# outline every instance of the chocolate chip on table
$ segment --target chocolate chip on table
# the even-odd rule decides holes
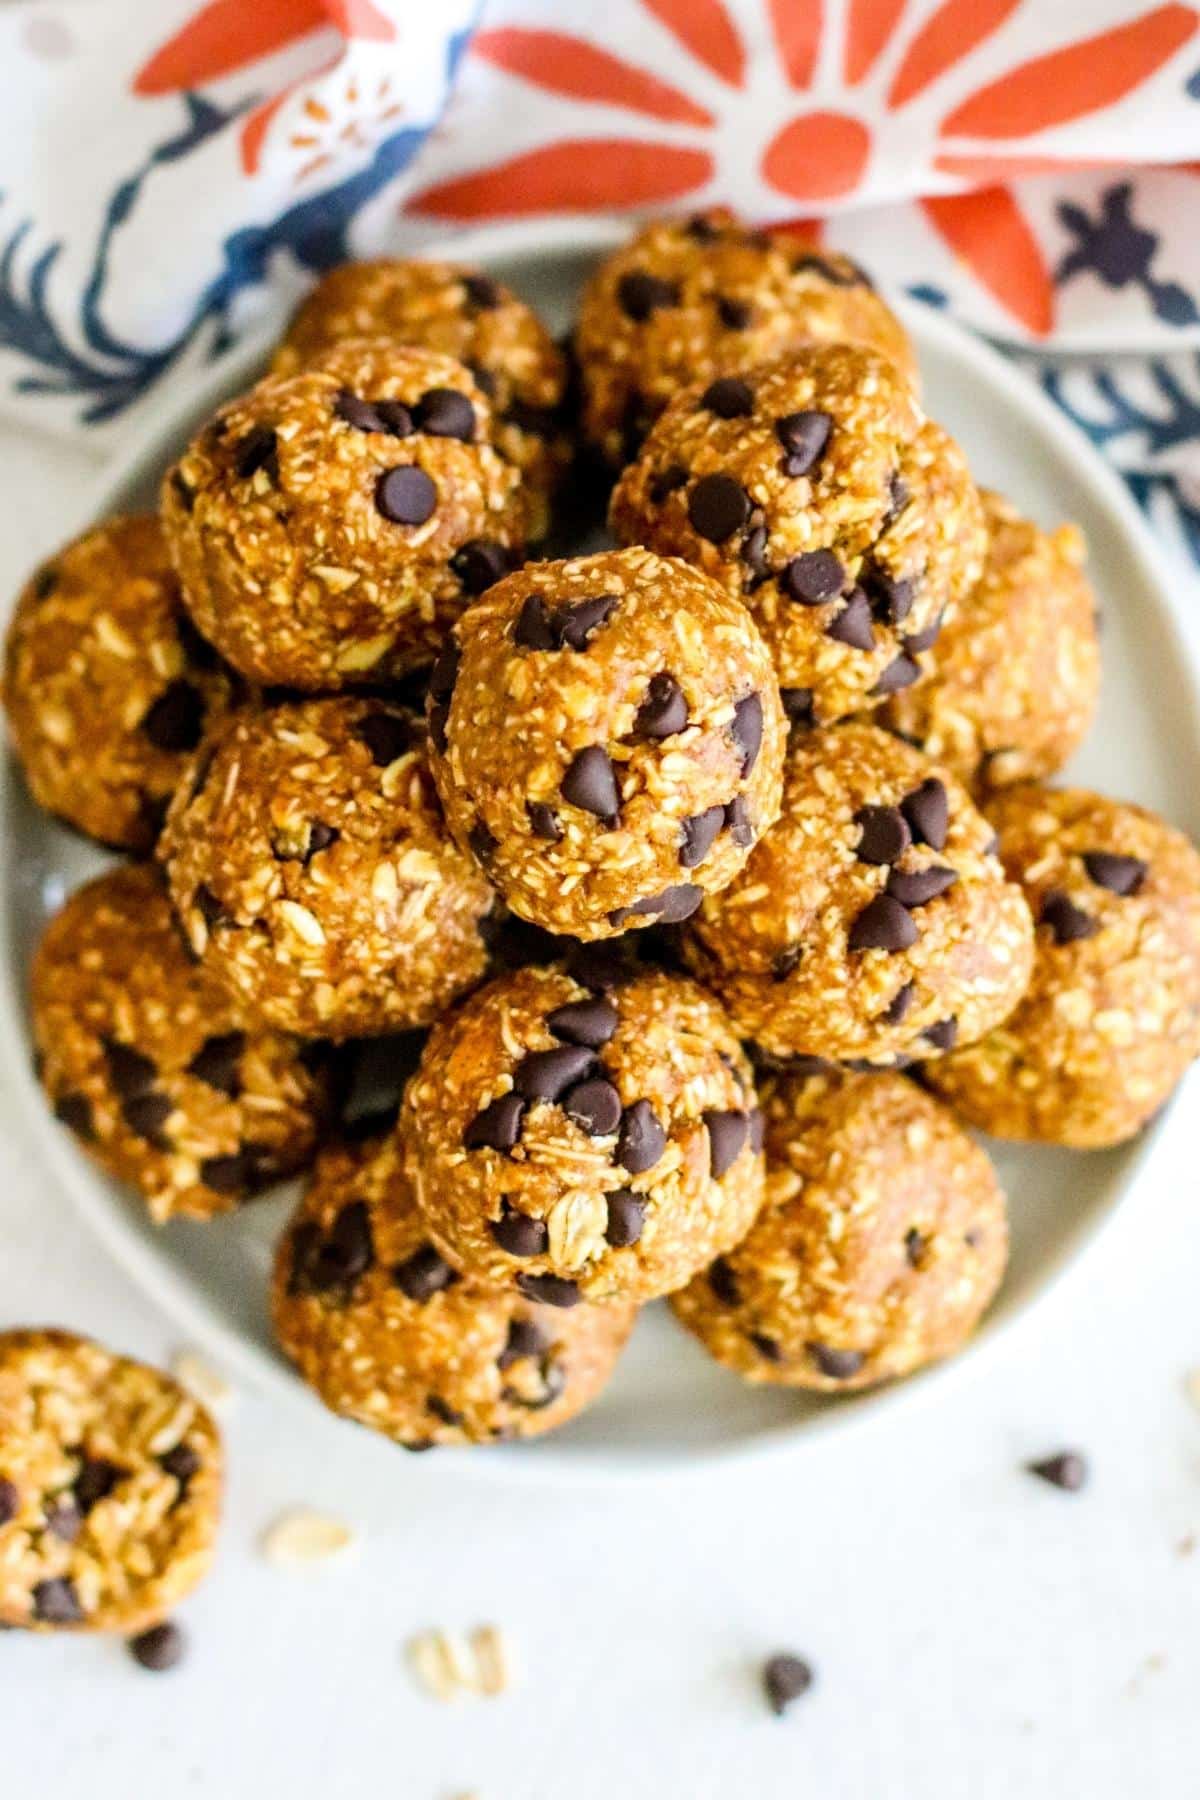
[[[549,842],[557,842],[562,839],[563,831],[559,816],[549,804],[542,802],[529,802],[526,808],[531,830],[534,835]]]
[[[559,646],[581,652],[585,650],[593,632],[608,620],[618,603],[616,595],[602,595],[581,600],[559,610],[555,617],[556,634]]]
[[[233,1099],[237,1098],[241,1091],[240,1060],[247,1044],[245,1031],[235,1030],[207,1038],[187,1065],[186,1072],[203,1081],[209,1086]]]
[[[717,295],[714,300],[720,322],[729,330],[745,330],[751,323],[753,316],[753,309],[748,303],[731,296]]]
[[[658,1163],[666,1148],[667,1135],[648,1100],[642,1099],[634,1102],[625,1109],[621,1122],[615,1160],[627,1172],[634,1175],[646,1172]]]
[[[724,809],[724,823],[734,844],[740,848],[748,848],[753,844],[755,837],[754,828],[744,796],[735,796]]]
[[[734,709],[734,718],[729,728],[730,734],[742,755],[740,774],[744,778],[750,774],[755,764],[761,747],[763,732],[763,711],[760,695],[755,691],[737,702]]]
[[[8,1478],[0,1477],[0,1526],[7,1525],[16,1517],[20,1507],[20,1493],[15,1483]]]
[[[905,689],[920,679],[922,670],[915,660],[908,654],[901,652],[884,668],[871,689],[872,694],[885,695]]]
[[[468,397],[458,390],[450,387],[436,387],[428,390],[422,395],[414,410],[414,422],[418,430],[428,435],[444,437],[470,442],[474,436],[476,428],[476,416],[474,407]]]
[[[725,807],[717,805],[708,809],[704,812],[685,819],[681,822],[680,865],[686,868],[693,868],[700,864],[708,854],[725,824]]]
[[[846,573],[837,556],[830,549],[820,549],[798,554],[790,560],[779,577],[780,588],[789,600],[805,605],[821,605],[839,595],[845,585]]]
[[[660,739],[682,732],[688,725],[687,704],[681,688],[673,676],[664,671],[652,676],[648,684],[645,697],[639,706],[634,721],[634,735],[641,737]]]
[[[249,479],[262,470],[273,480],[277,480],[279,476],[277,435],[274,429],[264,425],[258,425],[253,428],[237,446],[235,456],[235,471],[238,478]]]
[[[469,274],[462,277],[462,285],[466,296],[473,306],[481,310],[492,310],[500,305],[503,297],[501,290],[493,279],[483,274]]]
[[[621,800],[615,767],[606,751],[599,745],[590,745],[576,755],[564,774],[559,788],[564,800],[597,817],[611,827],[618,821]]]
[[[918,940],[918,929],[909,912],[900,902],[885,893],[874,897],[857,916],[848,934],[848,948],[851,952],[879,949],[894,953],[910,948]]]
[[[162,1129],[174,1109],[173,1103],[167,1095],[155,1089],[123,1099],[120,1108],[123,1120],[132,1132],[156,1149],[163,1151],[169,1150],[171,1146]]]
[[[524,1258],[539,1255],[546,1251],[549,1241],[548,1229],[543,1221],[532,1218],[516,1209],[507,1208],[497,1220],[490,1222],[489,1229],[494,1240],[508,1255]]]
[[[858,860],[871,865],[890,865],[895,863],[911,845],[911,833],[907,822],[897,806],[868,804],[855,813],[853,822],[861,828],[861,834],[855,853]]]
[[[1084,852],[1082,859],[1089,877],[1095,884],[1122,897],[1134,896],[1141,889],[1148,871],[1148,865],[1143,859],[1102,851]]]
[[[182,1629],[172,1621],[163,1621],[128,1640],[129,1653],[141,1667],[152,1672],[165,1672],[179,1665],[186,1653],[187,1641]]]
[[[787,946],[774,957],[771,966],[771,977],[774,982],[779,983],[787,979],[799,964],[803,954],[803,947],[797,943]]]
[[[763,1668],[763,1685],[768,1703],[776,1716],[782,1716],[790,1705],[808,1691],[815,1679],[811,1666],[801,1658],[789,1652],[781,1652],[770,1657]]]
[[[834,422],[828,413],[812,410],[803,410],[778,418],[775,425],[776,435],[785,452],[783,471],[790,477],[799,477],[807,474],[823,454],[828,444]]]
[[[957,872],[948,866],[933,865],[924,869],[909,871],[893,869],[889,875],[885,893],[909,909],[920,907],[949,890],[958,880]]]
[[[805,1347],[821,1373],[831,1379],[842,1380],[851,1378],[861,1370],[866,1360],[864,1353],[856,1350],[834,1348],[811,1340]]]
[[[631,1246],[639,1240],[644,1226],[645,1206],[644,1199],[629,1189],[620,1189],[607,1194],[607,1223],[605,1233],[606,1243],[615,1248]]]
[[[463,1131],[463,1146],[469,1150],[489,1148],[504,1153],[511,1151],[519,1140],[525,1104],[520,1096],[512,1093],[501,1096],[480,1110]]]
[[[498,1367],[502,1372],[521,1359],[544,1356],[552,1347],[552,1340],[534,1320],[512,1319],[509,1324],[505,1347],[496,1359]]]
[[[915,983],[910,980],[900,987],[881,1016],[885,1023],[894,1025],[902,1022],[910,1010],[915,994]]]
[[[146,1092],[157,1080],[158,1070],[154,1061],[130,1045],[108,1037],[102,1037],[101,1043],[109,1080],[118,1098],[125,1099]]]
[[[91,1103],[83,1093],[68,1093],[59,1097],[54,1103],[53,1109],[56,1118],[76,1135],[85,1141],[92,1141],[96,1135]]]
[[[510,571],[510,555],[505,546],[491,539],[473,539],[464,544],[450,559],[450,568],[461,584],[465,592],[474,596],[480,595]]]
[[[52,1625],[69,1625],[82,1623],[84,1612],[74,1585],[69,1578],[50,1578],[37,1583],[32,1590],[32,1606],[34,1618],[40,1622]]]
[[[700,477],[691,488],[688,499],[688,515],[690,523],[699,536],[714,543],[721,543],[747,523],[751,510],[751,500],[739,482],[727,473],[715,472]]]
[[[569,1089],[563,1096],[560,1103],[563,1110],[569,1118],[591,1136],[608,1136],[616,1131],[621,1121],[622,1109],[618,1091],[612,1083],[604,1077],[596,1076],[584,1080]]]
[[[803,687],[790,687],[780,689],[783,708],[790,725],[802,729],[811,728],[815,723],[814,697],[812,689]]]
[[[1069,1492],[1077,1492],[1086,1484],[1089,1472],[1086,1460],[1081,1453],[1074,1451],[1063,1451],[1046,1458],[1029,1462],[1025,1466],[1028,1472],[1056,1487]]]
[[[718,1256],[709,1266],[707,1273],[708,1282],[713,1295],[721,1304],[734,1307],[740,1304],[741,1295],[734,1270],[726,1258]]]
[[[560,1005],[546,1017],[546,1024],[552,1035],[567,1043],[598,1049],[610,1041],[617,1028],[619,1020],[616,1008],[610,1001],[601,996]]]
[[[949,804],[947,792],[943,783],[934,776],[926,779],[900,802],[900,806],[913,834],[914,842],[926,845],[939,852],[945,847],[949,821]]]
[[[657,277],[645,271],[634,270],[622,275],[617,286],[617,295],[619,303],[626,316],[638,323],[644,323],[657,309],[678,305],[680,298],[680,291],[676,283]]]
[[[204,698],[198,689],[186,679],[178,678],[171,682],[149,707],[140,722],[140,728],[154,747],[169,754],[193,750],[199,742],[203,731],[205,708]]]
[[[518,1290],[531,1300],[560,1308],[574,1307],[582,1298],[577,1283],[572,1280],[550,1274],[519,1273],[514,1280]]]
[[[458,1281],[459,1276],[432,1245],[426,1244],[392,1267],[392,1283],[412,1302],[423,1304]]]
[[[710,1110],[703,1113],[702,1118],[709,1136],[710,1172],[713,1178],[719,1180],[734,1163],[747,1143],[749,1129],[747,1115],[742,1110]]]
[[[375,505],[380,514],[391,523],[410,526],[421,526],[432,516],[437,504],[437,490],[433,481],[423,469],[415,465],[401,465],[384,471],[379,475],[375,488]]]
[[[355,726],[356,734],[366,746],[376,767],[388,767],[413,747],[414,737],[412,723],[407,715],[379,710],[370,713]]]
[[[954,1048],[958,1033],[958,1023],[956,1017],[950,1016],[926,1028],[922,1034],[925,1040],[939,1051],[947,1052]]]
[[[1051,890],[1045,896],[1041,904],[1040,921],[1050,926],[1056,943],[1061,946],[1088,939],[1100,932],[1101,926],[1097,919],[1073,903],[1067,894],[1060,890]]]
[[[674,492],[686,485],[688,478],[688,472],[682,465],[675,463],[655,475],[648,484],[648,497],[652,504],[659,505]]]
[[[631,917],[640,916],[655,917],[665,924],[678,924],[692,916],[703,902],[704,890],[695,884],[675,884],[653,895],[644,897],[609,914],[610,922],[615,925],[625,924]]]
[[[753,410],[754,400],[753,391],[745,381],[735,376],[723,376],[713,381],[701,396],[700,404],[702,408],[726,420],[750,415]]]
[[[594,1053],[587,1046],[567,1044],[556,1049],[528,1052],[514,1072],[514,1091],[525,1100],[556,1103],[569,1087],[593,1072],[595,1061]]]
[[[871,651],[876,647],[869,602],[861,587],[855,587],[849,593],[842,608],[825,626],[825,635],[834,640],[861,651]]]

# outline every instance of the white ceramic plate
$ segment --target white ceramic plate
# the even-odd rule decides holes
[[[1200,667],[1181,627],[1152,538],[1118,478],[1021,372],[931,309],[909,303],[900,309],[919,350],[928,409],[962,441],[979,480],[1004,491],[1047,526],[1072,517],[1085,529],[1104,616],[1105,681],[1099,721],[1068,777],[1152,806],[1194,835],[1200,835]],[[810,1445],[832,1428],[859,1424],[964,1376],[1092,1240],[1144,1161],[1149,1137],[1122,1152],[1086,1154],[992,1146],[1013,1208],[1013,1257],[1003,1291],[975,1342],[955,1361],[892,1389],[831,1401],[747,1387],[709,1361],[660,1305],[647,1309],[610,1389],[591,1412],[544,1443],[482,1452],[442,1452],[441,1463],[470,1456],[472,1471],[511,1478],[597,1480],[680,1468],[775,1447]],[[284,1195],[254,1204],[237,1217],[203,1226],[182,1221],[156,1231],[136,1201],[98,1174],[48,1114],[30,1072],[24,996],[26,968],[43,922],[71,888],[102,865],[104,857],[35,812],[9,765],[2,790],[0,1047],[51,1166],[108,1248],[193,1340],[204,1343],[228,1370],[307,1410],[314,1433],[342,1430],[308,1395],[271,1345],[264,1299],[271,1248],[289,1201]],[[566,324],[576,289],[597,250],[622,235],[618,227],[541,227],[466,235],[445,253],[485,263],[533,302],[556,331]],[[257,374],[267,353],[261,343],[242,347],[167,402],[153,427],[108,476],[90,515],[153,504],[160,472],[198,421]]]

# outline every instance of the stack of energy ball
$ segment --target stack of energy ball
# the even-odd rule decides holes
[[[1044,532],[974,483],[958,445],[923,412],[905,331],[852,262],[718,212],[652,226],[600,266],[586,289],[568,361],[527,307],[487,275],[428,262],[339,268],[303,303],[266,377],[207,423],[163,481],[161,517],[105,521],[35,573],[9,631],[5,695],[16,752],[43,807],[132,857],[77,892],[47,929],[31,978],[38,1067],[51,1106],[102,1166],[138,1189],[154,1217],[213,1217],[311,1163],[307,1190],[277,1252],[273,1310],[280,1345],[327,1404],[412,1448],[533,1436],[575,1415],[605,1384],[641,1304],[662,1295],[715,1358],[751,1381],[838,1392],[901,1376],[959,1347],[995,1293],[1007,1260],[1006,1204],[987,1158],[965,1130],[1084,1147],[1116,1144],[1140,1130],[1200,1050],[1200,859],[1181,835],[1139,807],[1041,784],[1079,745],[1095,708],[1100,656],[1078,531]],[[391,1116],[337,1123],[342,1045],[428,1030]],[[556,561],[538,556],[579,444],[610,468],[612,549]]]

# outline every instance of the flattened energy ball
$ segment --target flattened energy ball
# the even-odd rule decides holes
[[[719,1361],[751,1381],[827,1391],[856,1389],[908,1374],[961,1348],[999,1287],[1007,1260],[1008,1231],[1004,1197],[988,1160],[947,1109],[900,1075],[777,1077],[763,1087],[768,1175],[765,1207],[743,1241],[671,1299],[676,1315]]]
[[[713,999],[686,979],[650,971],[625,980],[619,960],[595,946],[583,949],[568,967],[527,969],[497,979],[433,1029],[417,1073],[407,1088],[400,1122],[418,1200],[434,1244],[457,1266],[483,1281],[553,1305],[571,1306],[581,1299],[642,1301],[671,1290],[745,1234],[762,1198],[756,1102],[748,1064],[727,1018]]]
[[[647,431],[680,387],[756,365],[806,342],[851,342],[870,346],[895,363],[908,380],[915,379],[915,357],[904,329],[853,260],[783,233],[751,229],[725,209],[717,209],[689,219],[655,222],[601,264],[584,292],[575,339],[582,383],[584,434],[616,468],[635,456]]]
[[[933,668],[927,680],[890,698],[880,715],[881,721],[947,765],[963,781],[985,791],[1052,773],[1064,764],[1083,741],[1094,714],[1101,676],[1094,597],[1084,573],[1084,540],[1078,528],[1066,524],[1050,534],[1041,530],[998,494],[981,493],[990,540],[982,577],[948,622],[929,660]]]
[[[106,521],[70,544],[38,569],[20,594],[8,630],[2,690],[11,738],[34,799],[49,812],[111,847],[146,853],[153,847],[169,799],[204,729],[226,711],[231,697],[231,680],[183,610],[179,587],[157,519],[134,516]]]
[[[636,1309],[629,1305],[581,1306],[569,1312],[535,1303],[516,1293],[461,1278],[433,1247],[401,1166],[402,1148],[395,1135],[326,1150],[319,1160],[312,1183],[278,1248],[273,1293],[273,1317],[279,1345],[326,1406],[413,1449],[531,1437],[552,1430],[582,1410],[603,1388],[632,1327]]]
[[[424,725],[410,711],[382,700],[343,696],[286,703],[237,715],[201,756],[171,810],[161,846],[175,903],[194,953],[251,1016],[286,1030],[339,1039],[398,1031],[430,1023],[454,998],[481,979],[488,956],[479,925],[493,904],[493,893],[473,860],[454,847],[446,833],[426,757]]]
[[[997,796],[989,810],[1009,877],[1022,885],[1037,924],[1035,961],[1027,995],[1011,1016],[974,1046],[929,1068],[930,1080],[964,1118],[997,1136],[1091,1148],[1117,1144],[1133,1136],[1163,1104],[1200,1049],[1200,856],[1186,838],[1150,812],[1078,789],[1050,790],[1031,785]]]
[[[793,737],[786,766],[781,818],[728,889],[706,899],[685,935],[684,953],[692,969],[722,998],[742,1036],[754,1040],[770,1058],[813,1057],[883,1066],[929,1057],[977,1039],[1012,1012],[1028,983],[1033,954],[1030,911],[993,852],[993,833],[958,782],[919,753],[870,723],[849,724]]]
[[[591,939],[688,916],[703,895],[730,882],[776,814],[786,730],[769,656],[746,610],[693,569],[638,549],[529,566],[491,589],[463,618],[431,681],[430,725],[435,774],[451,831],[482,863],[514,913],[550,931]]]
[[[480,271],[443,262],[385,259],[342,265],[325,273],[298,309],[273,360],[272,373],[290,375],[346,338],[378,337],[434,351],[462,362],[492,402],[497,447],[520,471],[542,502],[540,515],[531,520],[530,537],[543,537],[548,521],[545,501],[569,461],[570,445],[561,420],[567,361],[535,313],[506,286]]]
[[[167,1375],[62,1330],[27,1329],[0,1333],[0,1626],[36,1630],[69,1629],[136,1633],[163,1619],[194,1588],[210,1566],[218,1524],[222,1482],[222,1452],[217,1430],[205,1409]]]
[[[527,501],[518,470],[493,447],[491,405],[465,368],[450,358],[373,339],[341,344],[291,378],[269,377],[228,405],[197,436],[163,483],[163,520],[189,608],[199,628],[244,676],[258,682],[316,691],[394,676],[432,660],[450,624],[475,592],[506,567],[526,535]]]
[[[248,1029],[241,1011],[188,954],[157,867],[141,865],[115,868],[77,891],[47,927],[35,956],[31,978],[32,1025],[39,1076],[56,1115],[106,1171],[137,1188],[158,1223],[179,1214],[203,1219],[229,1210],[256,1191],[308,1163],[328,1108],[327,1075],[311,1049],[279,1031]]]
[[[871,351],[843,344],[796,351],[780,361],[690,387],[674,399],[614,491],[609,518],[616,538],[689,560],[746,601],[772,653],[788,713],[798,724],[830,723],[919,681],[943,621],[979,578],[986,543],[981,505],[960,449],[940,427],[925,419],[909,387],[896,368]]]

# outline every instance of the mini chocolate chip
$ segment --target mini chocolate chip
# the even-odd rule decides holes
[[[85,1517],[101,1501],[109,1496],[120,1482],[128,1475],[129,1471],[105,1458],[85,1458],[72,1485],[72,1491],[79,1510]]]
[[[744,488],[731,475],[717,472],[704,475],[691,488],[688,499],[688,515],[690,523],[699,536],[714,543],[721,543],[747,523],[751,509],[751,502]]]
[[[809,1663],[790,1653],[777,1653],[768,1660],[763,1669],[763,1685],[769,1705],[776,1716],[782,1716],[790,1705],[810,1688],[815,1677]]]
[[[895,522],[911,500],[911,489],[897,468],[890,475],[888,493],[888,508],[882,524],[881,530],[885,531]]]
[[[945,1052],[953,1049],[957,1039],[958,1031],[957,1018],[950,1016],[926,1028],[922,1034],[925,1040],[937,1050]]]
[[[460,667],[461,653],[459,646],[451,639],[445,643],[430,672],[428,694],[437,700],[447,701],[452,696]]]
[[[724,823],[734,844],[740,848],[749,848],[755,842],[755,831],[744,796],[735,796],[724,809]]]
[[[843,607],[825,626],[825,635],[834,640],[861,651],[868,652],[876,648],[869,603],[865,594],[859,586],[850,591]]]
[[[335,398],[333,410],[336,417],[353,428],[365,432],[381,432],[384,428],[375,405],[347,389],[341,389]]]
[[[900,987],[881,1016],[885,1023],[893,1025],[901,1023],[908,1014],[915,996],[915,983],[910,980]]]
[[[644,1225],[645,1199],[627,1188],[610,1192],[607,1197],[607,1222],[605,1234],[606,1242],[613,1247],[629,1247],[640,1239]]]
[[[688,478],[688,471],[681,465],[676,463],[670,465],[651,479],[648,485],[647,494],[652,504],[659,505],[671,494],[686,485]]]
[[[414,742],[413,724],[408,715],[376,710],[363,718],[354,729],[357,735],[366,746],[376,767],[388,767],[411,749]]]
[[[639,1099],[624,1109],[616,1151],[616,1162],[629,1173],[634,1175],[645,1172],[656,1165],[664,1153],[668,1136],[647,1099]]]
[[[688,236],[697,242],[710,243],[716,240],[720,234],[719,226],[708,216],[702,213],[691,216],[684,228]]]
[[[920,907],[949,890],[958,880],[957,871],[943,865],[933,865],[924,869],[913,871],[891,870],[884,892],[909,909]]]
[[[509,551],[501,544],[491,539],[473,539],[463,545],[450,559],[450,568],[468,594],[475,596],[483,593],[509,572],[510,562]]]
[[[526,1100],[556,1103],[569,1087],[592,1072],[595,1062],[594,1054],[587,1046],[568,1044],[554,1049],[528,1052],[514,1073],[514,1091]]]
[[[41,1623],[66,1626],[82,1622],[84,1614],[77,1592],[71,1580],[67,1578],[50,1578],[37,1583],[32,1590],[32,1602],[33,1616]]]
[[[822,1374],[831,1379],[842,1380],[851,1378],[861,1370],[866,1360],[864,1353],[858,1350],[833,1348],[817,1342],[809,1342],[806,1348]]]
[[[20,1508],[20,1493],[15,1483],[8,1478],[0,1477],[0,1526],[8,1525],[16,1516]]]
[[[783,1361],[783,1355],[781,1347],[776,1339],[765,1333],[752,1332],[748,1334],[749,1341],[764,1359],[774,1363],[779,1363]]]
[[[915,842],[927,844],[937,852],[944,848],[948,832],[949,816],[949,804],[947,792],[943,783],[935,777],[929,777],[901,801],[901,809],[910,827]]]
[[[186,1653],[187,1641],[182,1629],[172,1621],[163,1621],[128,1640],[128,1648],[135,1661],[146,1670],[153,1672],[165,1672],[179,1665]]]
[[[203,732],[205,705],[203,695],[192,683],[181,677],[173,680],[151,705],[141,719],[140,728],[154,746],[167,753],[185,752],[195,748]]]
[[[241,1092],[240,1060],[247,1044],[245,1031],[235,1030],[207,1038],[188,1064],[186,1072],[205,1082],[209,1086],[235,1100]]]
[[[742,756],[740,774],[744,778],[750,774],[755,764],[761,747],[763,732],[763,710],[760,695],[755,691],[736,703],[730,733]]]
[[[785,452],[784,471],[789,477],[797,477],[807,474],[825,451],[832,431],[833,420],[829,414],[821,411],[806,410],[796,412],[777,419],[775,426],[776,435]]]
[[[542,651],[555,650],[560,646],[552,613],[538,594],[530,594],[524,602],[514,628],[514,642],[521,647]]]
[[[750,415],[753,410],[754,400],[753,391],[745,381],[735,376],[725,376],[714,380],[701,396],[700,406],[726,420]]]
[[[309,824],[307,845],[301,860],[304,866],[308,866],[316,855],[332,847],[341,837],[340,830],[319,820],[312,820]]]
[[[721,322],[727,329],[740,331],[749,327],[753,317],[753,309],[747,302],[730,296],[719,295],[714,298],[718,316]]]
[[[460,1427],[464,1421],[462,1413],[453,1408],[439,1396],[435,1394],[429,1394],[426,1398],[426,1408],[437,1419],[444,1424],[451,1427]]]
[[[44,1528],[62,1542],[74,1542],[82,1529],[83,1522],[82,1515],[73,1497],[67,1492],[58,1495],[46,1505],[44,1515]]]
[[[277,480],[279,475],[277,438],[275,430],[265,425],[258,425],[238,444],[235,454],[235,472],[240,479],[249,479],[261,470],[265,471],[272,480]]]
[[[904,1243],[906,1259],[911,1267],[919,1268],[923,1260],[926,1248],[926,1241],[922,1233],[914,1227],[909,1229],[905,1236]]]
[[[1083,861],[1089,877],[1095,884],[1122,897],[1134,896],[1141,888],[1148,872],[1148,865],[1143,859],[1102,851],[1083,852]]]
[[[560,792],[564,800],[599,818],[611,827],[618,821],[621,800],[615,768],[605,749],[599,745],[590,745],[573,758],[560,783]]]
[[[815,722],[814,697],[813,692],[810,688],[798,687],[789,687],[780,689],[783,708],[790,725],[802,729],[811,728]]]
[[[713,1296],[722,1304],[735,1308],[740,1303],[741,1295],[735,1272],[726,1258],[718,1257],[708,1266],[707,1277]]]
[[[559,645],[578,652],[585,651],[592,633],[608,620],[618,603],[616,595],[604,595],[579,601],[560,610],[554,620]]]
[[[919,938],[918,928],[905,907],[888,894],[879,894],[857,916],[848,934],[848,949],[852,952],[879,949],[894,953],[910,948]]]
[[[1099,921],[1072,902],[1065,892],[1051,889],[1043,898],[1040,915],[1041,922],[1048,924],[1058,945],[1066,945],[1087,939],[1097,934],[1101,928]]]
[[[911,611],[917,587],[916,579],[912,577],[897,578],[878,565],[868,564],[862,572],[860,579],[878,618],[885,623],[899,626]]]
[[[510,1093],[496,1099],[480,1110],[463,1131],[463,1144],[467,1150],[490,1149],[503,1153],[511,1151],[519,1139],[525,1105],[520,1096]]]
[[[593,1077],[580,1082],[568,1090],[563,1096],[560,1103],[567,1116],[590,1136],[609,1136],[617,1130],[622,1116],[621,1102],[617,1090],[610,1081],[602,1077]]]
[[[90,1100],[82,1093],[67,1093],[55,1100],[53,1108],[55,1117],[81,1139],[91,1141],[96,1135]]]
[[[902,690],[914,684],[920,677],[922,672],[919,666],[911,656],[901,652],[883,670],[871,689],[872,694],[885,695]]]
[[[924,631],[904,637],[902,643],[905,650],[909,655],[914,657],[930,649],[940,636],[945,613],[940,613]]]
[[[767,578],[768,572],[766,560],[767,530],[762,524],[753,526],[743,541],[741,552],[741,559],[750,572],[753,587],[758,585]]]
[[[435,387],[423,393],[414,411],[414,421],[418,430],[428,435],[444,437],[470,442],[474,437],[476,426],[475,410],[469,398],[458,390],[448,387]]]
[[[1076,1492],[1083,1488],[1088,1478],[1088,1466],[1083,1454],[1073,1451],[1065,1451],[1025,1464],[1027,1471],[1052,1485],[1069,1492]]]
[[[545,1022],[552,1035],[565,1042],[597,1050],[610,1041],[619,1023],[616,1007],[604,997],[593,997],[560,1006],[548,1015]]]
[[[778,983],[786,980],[799,964],[803,954],[803,947],[797,943],[786,947],[773,958],[771,969],[772,980]]]
[[[236,1152],[204,1159],[199,1166],[200,1180],[212,1190],[223,1195],[237,1195],[243,1193],[257,1176],[257,1161],[251,1152],[244,1148]]]
[[[200,1455],[195,1449],[184,1441],[180,1441],[159,1458],[160,1466],[176,1480],[182,1493],[200,1470],[202,1464]]]
[[[855,266],[850,265],[854,272],[845,271],[839,266],[820,254],[813,252],[806,252],[795,260],[792,266],[793,272],[798,274],[809,272],[815,273],[831,285],[842,287],[857,285],[861,277]],[[845,259],[848,265],[851,259]]]
[[[692,884],[675,884],[653,895],[644,897],[609,914],[610,922],[616,925],[624,924],[633,916],[652,916],[667,924],[681,923],[693,914],[703,902],[704,889]]]
[[[392,1282],[410,1301],[423,1304],[458,1281],[458,1275],[433,1246],[426,1244],[392,1268]]]
[[[49,597],[56,589],[59,583],[59,572],[54,566],[45,566],[39,570],[33,579],[32,586],[34,600],[43,600]]]
[[[680,865],[686,868],[694,868],[705,859],[725,824],[725,809],[721,806],[714,806],[701,813],[685,819],[681,822]]]
[[[462,276],[462,285],[466,296],[474,306],[482,310],[492,310],[500,305],[503,297],[499,285],[491,278],[481,273],[473,273]]]
[[[688,725],[687,704],[678,682],[669,673],[661,672],[652,676],[648,684],[645,697],[639,706],[634,721],[634,735],[642,737],[660,739],[682,732]]]
[[[645,271],[635,270],[622,275],[617,286],[617,295],[620,306],[627,316],[638,323],[644,322],[659,308],[675,306],[679,303],[680,292],[676,283],[659,278]]]
[[[496,836],[482,819],[477,819],[469,831],[467,839],[470,851],[481,864],[486,864],[494,854],[498,844]]]
[[[538,1274],[518,1273],[514,1281],[518,1290],[531,1300],[559,1308],[569,1308],[575,1306],[582,1298],[577,1283],[572,1280],[550,1274]]]
[[[563,835],[561,823],[557,813],[550,805],[542,802],[528,802],[526,810],[532,832],[538,837],[550,842],[559,842]]]
[[[516,1362],[525,1358],[542,1357],[552,1349],[552,1340],[535,1321],[525,1319],[512,1319],[509,1324],[506,1343],[496,1360],[498,1368],[503,1372]]]
[[[369,1209],[364,1201],[352,1201],[341,1208],[318,1252],[311,1275],[315,1287],[326,1288],[350,1285],[370,1268],[374,1261],[374,1248]]]
[[[170,1149],[171,1145],[162,1128],[173,1111],[173,1103],[167,1095],[154,1089],[122,1100],[121,1109],[123,1119],[131,1131],[155,1148],[164,1151]]]
[[[803,605],[820,605],[839,595],[845,585],[846,573],[841,563],[831,550],[820,549],[795,555],[786,565],[779,578],[780,588],[788,599]]]
[[[403,525],[418,526],[426,522],[435,511],[438,497],[435,484],[422,468],[415,465],[401,465],[384,471],[379,475],[375,488],[375,502],[377,510],[387,521]]]
[[[110,1083],[119,1098],[124,1099],[147,1092],[158,1076],[158,1068],[154,1061],[132,1046],[104,1036],[101,1042]]]
[[[733,1164],[747,1143],[748,1121],[745,1112],[738,1110],[708,1110],[701,1115],[708,1132],[710,1151],[710,1171],[713,1178],[719,1180]]]
[[[891,865],[911,846],[911,831],[898,807],[883,805],[866,805],[855,813],[853,822],[861,827],[861,836],[855,852],[858,860],[871,865]]]

